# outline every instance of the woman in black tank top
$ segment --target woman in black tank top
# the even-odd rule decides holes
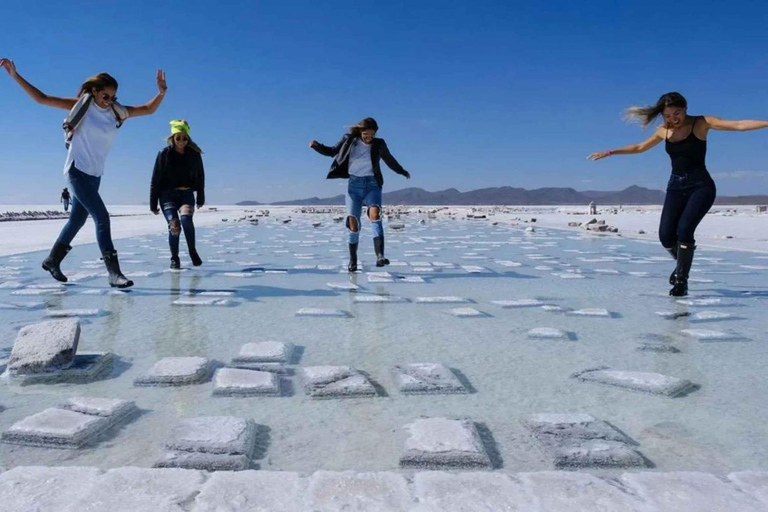
[[[643,127],[648,127],[658,116],[663,116],[664,122],[654,132],[652,136],[643,142],[622,147],[617,149],[593,153],[587,157],[592,160],[599,160],[613,155],[642,153],[664,141],[666,150],[671,160],[672,171],[668,184],[660,221],[659,236],[662,245],[676,260],[676,267],[670,278],[671,289],[669,293],[673,296],[686,296],[688,291],[687,281],[693,258],[695,244],[694,231],[711,207],[716,197],[716,187],[706,167],[705,162],[708,130],[735,131],[744,131],[768,128],[768,121],[757,121],[749,120],[731,121],[712,116],[690,116],[687,112],[687,101],[680,93],[672,92],[662,95],[655,105],[643,107],[632,107],[627,110],[627,117],[639,120]]]

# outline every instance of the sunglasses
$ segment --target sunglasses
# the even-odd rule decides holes
[[[186,142],[190,139],[188,137],[184,136],[174,136],[173,139],[178,142]]]
[[[106,93],[102,93],[101,95],[101,99],[104,101],[109,101],[116,102],[117,100],[117,96],[110,96],[110,95]]]

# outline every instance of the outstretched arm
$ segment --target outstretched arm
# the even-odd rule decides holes
[[[147,103],[145,105],[137,106],[126,106],[126,109],[130,117],[134,117],[150,115],[155,112],[162,102],[166,93],[167,89],[165,74],[162,70],[157,70],[156,80],[158,91],[157,95]]]
[[[24,79],[16,70],[15,63],[11,60],[3,57],[0,61],[0,67],[3,67],[7,72],[22,88],[30,97],[38,103],[44,105],[68,110],[72,109],[77,101],[75,98],[65,98],[50,96],[45,94]]]
[[[399,174],[404,176],[408,179],[410,179],[410,173],[403,168],[399,163],[392,155],[389,150],[385,142],[382,139],[381,146],[381,157],[390,169]]]
[[[587,159],[592,160],[598,160],[610,156],[620,154],[625,155],[642,153],[652,148],[664,140],[662,128],[658,128],[651,137],[641,143],[629,145],[612,150],[593,153],[587,156]]]
[[[768,121],[756,120],[726,120],[713,116],[704,116],[708,128],[711,129],[721,131],[747,131],[768,128]]]
[[[314,140],[310,142],[310,147],[322,155],[332,157],[336,156],[339,152],[346,138],[346,135],[333,147],[326,146]]]

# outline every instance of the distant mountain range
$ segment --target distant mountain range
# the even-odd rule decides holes
[[[599,205],[644,205],[663,204],[665,193],[660,190],[653,190],[638,186],[631,186],[621,191],[578,191],[572,188],[543,188],[531,190],[511,187],[494,187],[462,192],[454,188],[432,192],[419,188],[409,188],[383,193],[384,205],[508,205],[513,206],[536,205],[586,205],[593,201]],[[249,206],[262,205],[315,205],[319,206],[332,205],[342,205],[346,202],[344,194],[326,198],[316,197],[271,203],[261,203],[254,201],[240,201],[237,205]],[[752,195],[748,196],[723,196],[717,198],[716,204],[744,205],[759,204],[768,204],[768,195]]]

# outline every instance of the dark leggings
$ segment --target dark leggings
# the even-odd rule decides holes
[[[182,228],[190,251],[191,252],[195,250],[195,229],[193,221],[193,217],[195,198],[192,190],[167,190],[160,193],[160,202],[169,227],[169,235],[168,239],[171,252],[174,256],[178,255],[180,239],[180,231]],[[181,215],[178,214],[181,209]]]
[[[675,248],[678,242],[691,244],[695,244],[694,231],[712,206],[716,196],[716,190],[715,183],[708,176],[694,181],[688,176],[682,176],[672,175],[669,182],[660,221],[659,238],[663,246],[668,249]]]

